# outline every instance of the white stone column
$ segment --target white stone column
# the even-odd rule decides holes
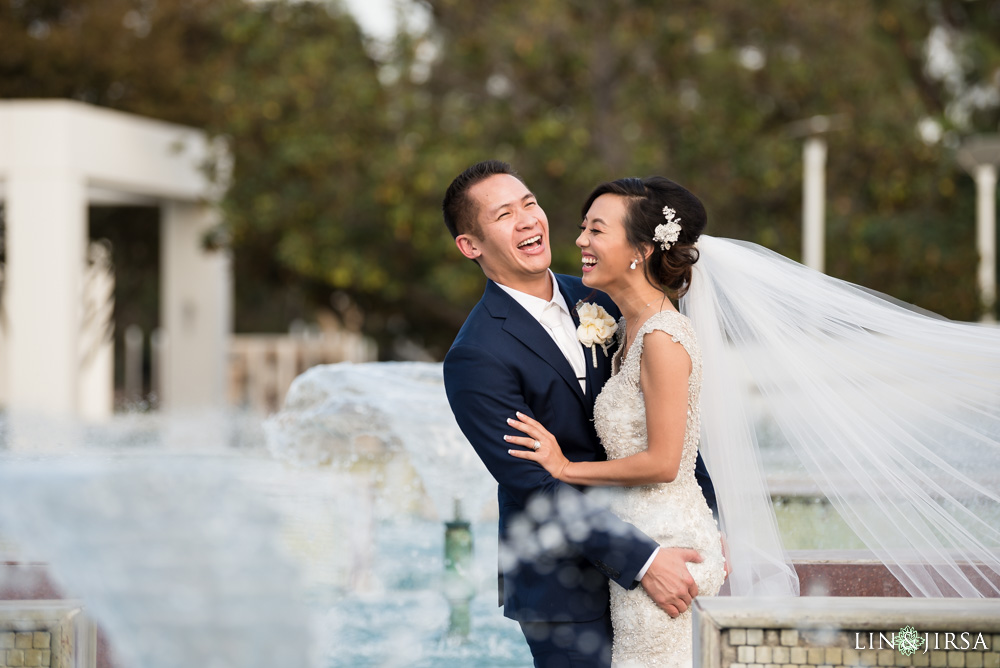
[[[67,168],[43,170],[24,170],[11,176],[6,185],[7,266],[6,283],[8,398],[12,412],[55,417],[70,418],[79,414],[78,382],[80,365],[79,350],[82,302],[82,286],[86,248],[87,226],[86,192],[83,177]]]
[[[997,284],[996,263],[997,258],[996,241],[996,203],[997,165],[1000,161],[1000,134],[976,135],[966,140],[959,149],[956,156],[959,163],[973,178],[976,183],[977,193],[976,233],[979,262],[977,273],[977,285],[983,314],[981,318],[982,322],[993,322],[995,318],[993,313],[996,303]]]
[[[80,365],[78,414],[86,420],[103,421],[111,418],[114,407],[114,307],[115,279],[110,247],[98,242],[91,242],[89,246],[88,261],[84,274],[82,301],[82,323],[80,347]]]
[[[0,264],[0,407],[8,405],[7,393],[7,389],[9,374],[7,370],[7,352],[6,331],[8,318],[6,316],[4,288],[3,274],[4,267]]]
[[[804,171],[803,184],[803,245],[802,249],[803,264],[820,272],[825,271],[825,170],[827,150],[826,140],[819,136],[812,136],[805,140],[803,152]]]
[[[161,326],[165,331],[168,343],[163,366],[162,406],[172,412],[198,412],[224,406],[230,333],[232,329],[232,289],[230,259],[228,250],[206,251],[203,246],[203,235],[219,221],[217,209],[194,203],[169,202],[163,205],[161,224]]]
[[[977,190],[977,247],[979,255],[977,278],[981,303],[984,313],[982,320],[986,322],[994,322],[993,310],[996,302],[997,275],[996,270],[996,204],[997,172],[996,164],[978,164],[974,174]]]

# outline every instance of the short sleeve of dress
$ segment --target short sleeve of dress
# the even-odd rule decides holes
[[[653,331],[662,331],[670,335],[672,340],[682,345],[690,358],[692,364],[691,383],[696,394],[700,388],[701,372],[701,354],[696,335],[689,319],[685,316],[675,311],[662,311],[653,315],[645,321],[638,332],[630,350],[622,363],[622,371],[632,383],[639,385],[640,362],[644,344],[644,336]]]

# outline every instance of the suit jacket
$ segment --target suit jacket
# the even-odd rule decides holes
[[[629,589],[657,544],[651,538],[617,517],[580,489],[552,478],[539,464],[510,456],[503,435],[516,432],[505,423],[518,410],[540,421],[557,439],[568,460],[592,461],[606,458],[593,425],[593,402],[610,373],[610,359],[598,349],[596,369],[587,349],[587,390],[582,391],[573,369],[544,327],[494,282],[488,281],[483,297],[470,314],[444,360],[444,377],[447,395],[458,424],[498,484],[500,553],[500,597],[506,616],[520,621],[577,622],[594,620],[605,614],[608,604],[608,578]],[[605,294],[586,288],[578,278],[556,274],[556,282],[577,321],[574,305],[578,300],[597,302],[616,318],[620,312]],[[714,491],[699,457],[698,479],[714,512]]]

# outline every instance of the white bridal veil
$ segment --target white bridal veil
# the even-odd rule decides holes
[[[819,492],[826,496],[849,526],[913,596],[975,597],[1000,594],[1000,459],[1000,329],[937,318],[812,270],[754,244],[702,235],[689,292],[681,299],[681,310],[691,318],[703,349],[702,452],[714,482],[734,568],[730,581],[733,595],[797,595],[798,582],[780,540],[760,460],[760,444],[789,447],[795,453]]]

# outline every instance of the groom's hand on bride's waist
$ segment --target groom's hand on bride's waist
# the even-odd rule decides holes
[[[660,548],[652,563],[640,582],[641,585],[658,606],[672,617],[677,617],[689,608],[692,600],[698,593],[698,588],[687,568],[687,562],[702,562],[702,557],[696,550],[684,548]]]

